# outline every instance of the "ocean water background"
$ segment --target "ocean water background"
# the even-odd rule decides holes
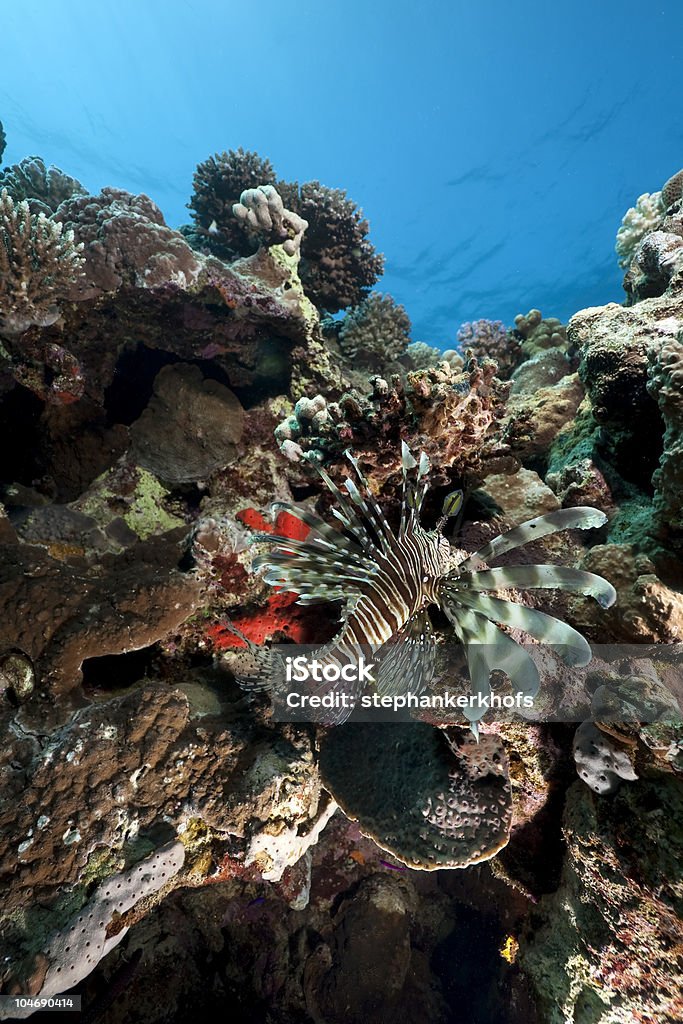
[[[646,6],[635,0],[579,0],[563,5],[531,0],[424,0],[303,0],[238,3],[231,0],[24,0],[3,6],[0,39],[0,116],[8,137],[5,164],[35,153],[76,176],[93,192],[109,184],[152,196],[172,227],[185,222],[194,166],[213,152],[243,146],[270,158],[280,177],[345,188],[370,220],[372,241],[387,257],[386,274],[377,287],[404,303],[414,323],[413,339],[451,348],[460,322],[486,316],[507,322],[533,306],[564,320],[580,307],[621,299],[621,275],[612,246],[622,215],[642,192],[655,190],[683,164],[683,117],[672,118],[683,97],[683,1],[667,0]]]

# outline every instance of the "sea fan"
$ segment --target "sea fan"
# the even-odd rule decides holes
[[[424,530],[418,517],[427,490],[428,458],[422,452],[418,462],[403,443],[403,497],[399,533],[393,531],[371,493],[355,458],[346,452],[359,484],[349,477],[344,480],[345,495],[322,467],[313,462],[337,502],[332,512],[342,529],[331,526],[315,513],[280,502],[273,506],[298,518],[311,530],[305,541],[259,533],[254,540],[269,544],[270,550],[255,557],[254,564],[269,584],[297,593],[299,604],[344,601],[342,626],[336,637],[313,655],[319,662],[340,665],[357,662],[358,648],[382,648],[376,682],[380,694],[420,691],[433,676],[435,647],[428,609],[436,605],[445,613],[465,651],[474,695],[490,695],[490,675],[495,670],[506,672],[516,692],[533,697],[539,690],[539,672],[530,654],[498,625],[520,630],[539,641],[550,644],[569,665],[586,665],[592,656],[587,640],[570,625],[535,609],[494,595],[501,590],[549,588],[591,595],[605,609],[617,598],[613,585],[594,573],[555,565],[527,565],[490,568],[488,564],[517,547],[565,529],[601,527],[607,520],[603,512],[589,507],[563,509],[535,518],[499,536],[473,554],[453,548],[443,532],[447,520],[458,512],[462,497],[459,491],[446,498],[442,517],[435,530]],[[274,665],[266,652],[260,652],[261,672],[241,683],[256,688],[268,687]],[[353,710],[349,703],[334,710],[326,708],[320,717],[327,724],[341,724]],[[486,705],[464,709],[475,735]],[[323,683],[316,692],[353,689],[354,683]]]

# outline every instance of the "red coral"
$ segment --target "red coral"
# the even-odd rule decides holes
[[[278,634],[283,634],[294,643],[304,644],[312,641],[311,621],[304,608],[296,605],[298,594],[289,592],[275,592],[269,596],[264,605],[252,611],[243,611],[231,616],[231,622],[246,638],[256,644],[261,645]],[[236,518],[244,525],[253,530],[270,533],[288,539],[305,540],[311,530],[295,516],[285,511],[279,511],[274,524],[269,523],[259,511],[249,508],[236,513]],[[245,646],[243,641],[220,622],[211,625],[205,633],[217,649],[240,648]]]
[[[310,531],[309,527],[297,517],[285,511],[279,511],[274,524],[269,523],[261,513],[251,507],[236,513],[236,519],[249,528],[256,531],[270,533],[290,539],[305,540]]]

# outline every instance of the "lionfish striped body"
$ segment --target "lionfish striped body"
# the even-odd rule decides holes
[[[602,576],[554,565],[488,568],[488,564],[507,551],[561,530],[599,526],[607,520],[603,512],[589,507],[564,509],[537,518],[497,537],[474,555],[452,548],[442,531],[446,520],[460,508],[461,493],[447,497],[442,518],[435,530],[424,530],[418,516],[427,489],[428,459],[423,452],[417,462],[404,443],[402,451],[403,497],[399,531],[395,534],[373,497],[355,459],[346,452],[361,487],[347,476],[342,493],[323,468],[313,462],[337,502],[331,511],[342,527],[336,529],[312,512],[279,502],[274,507],[295,516],[310,528],[307,540],[295,540],[259,533],[254,540],[270,544],[271,550],[254,558],[254,566],[269,584],[298,593],[298,604],[344,601],[341,630],[334,639],[314,653],[318,663],[340,665],[357,661],[359,647],[383,648],[386,654],[379,662],[377,689],[382,694],[421,690],[433,675],[434,646],[428,608],[434,604],[442,609],[464,647],[474,694],[490,694],[490,673],[497,668],[507,673],[517,691],[534,696],[540,687],[537,668],[527,652],[495,623],[522,630],[537,640],[554,644],[569,665],[586,664],[592,655],[587,641],[572,627],[544,613],[486,593],[507,588],[559,588],[591,595],[604,607],[610,607],[616,596],[614,589]],[[261,652],[262,671],[255,678],[239,680],[246,687],[266,688],[272,669],[268,652]],[[340,724],[351,713],[348,707],[320,715],[327,724]],[[476,735],[476,723],[484,711],[464,710]],[[318,693],[338,689],[339,683],[320,685]]]

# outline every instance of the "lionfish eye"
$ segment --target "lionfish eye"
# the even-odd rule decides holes
[[[448,494],[445,499],[443,504],[442,513],[443,517],[450,518],[456,516],[461,510],[463,503],[463,490],[457,490]]]

